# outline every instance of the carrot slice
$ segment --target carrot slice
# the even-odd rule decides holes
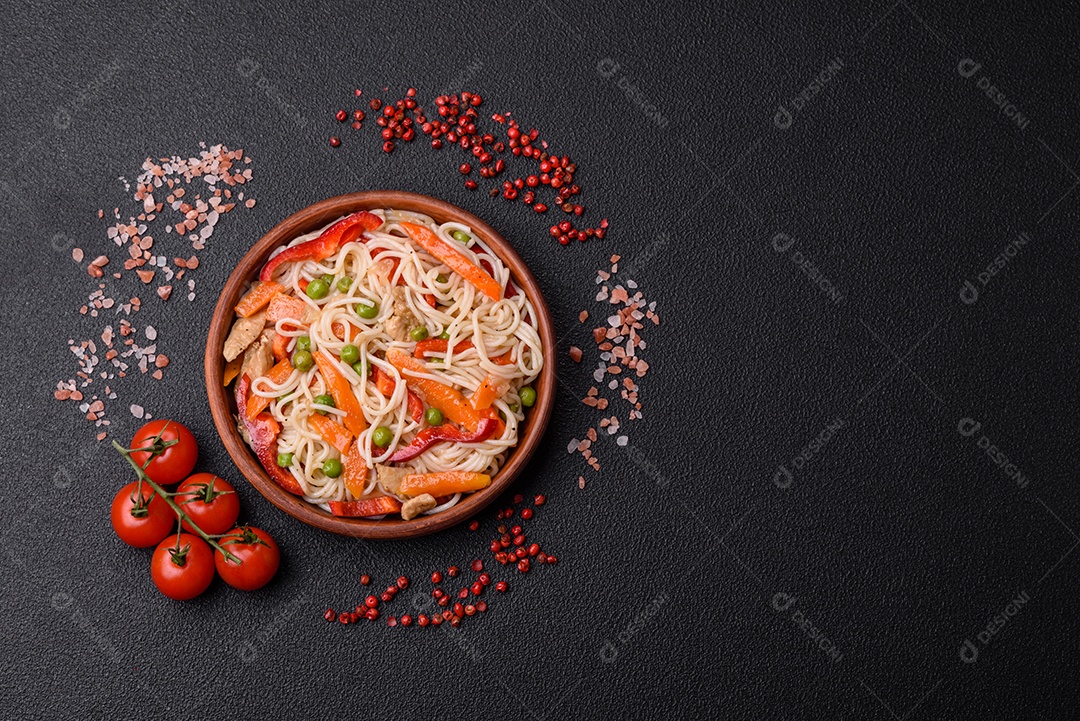
[[[347,517],[367,517],[399,512],[402,504],[396,499],[389,496],[382,496],[374,498],[350,502],[342,501],[333,501],[329,502],[331,513],[336,516]]]
[[[302,300],[294,297],[279,293],[270,300],[267,310],[266,320],[271,323],[275,323],[279,320],[285,318],[301,323],[305,315],[306,305]]]
[[[268,371],[264,377],[269,378],[271,383],[278,386],[289,378],[293,371],[293,367],[290,361],[287,359],[281,361]],[[246,408],[245,415],[248,420],[253,420],[257,415],[268,407],[274,398],[264,397],[252,394],[248,399]]]
[[[324,416],[318,414],[314,414],[308,417],[309,422],[324,440],[329,443],[342,454],[346,454],[353,440],[353,435],[346,428]]]
[[[223,387],[228,386],[232,380],[238,376],[242,367],[243,359],[243,354],[240,354],[226,365],[223,376]]]
[[[284,291],[284,286],[275,282],[263,282],[252,287],[241,299],[235,307],[236,314],[241,317],[250,317],[267,305],[274,296]]]
[[[508,380],[498,376],[488,373],[484,379],[474,392],[470,399],[470,404],[475,410],[480,411],[490,408],[493,402],[507,392],[509,384]]]
[[[460,492],[470,492],[485,488],[491,483],[491,478],[488,474],[456,471],[406,475],[398,488],[401,495],[411,498],[427,493],[433,496],[450,495]]]
[[[476,265],[451,245],[439,237],[427,227],[402,221],[401,225],[413,240],[452,270],[461,276],[485,295],[496,301],[502,299],[502,289],[498,282],[482,268]]]
[[[363,495],[367,483],[368,469],[360,447],[360,441],[355,441],[345,456],[343,464],[343,478],[346,486],[355,499]]]
[[[316,363],[334,399],[335,406],[345,412],[344,425],[354,435],[358,435],[368,428],[360,403],[353,392],[351,384],[338,370],[328,355],[323,351],[317,351],[314,355]]]
[[[473,408],[461,392],[445,384],[425,378],[419,378],[405,375],[407,385],[427,404],[438,409],[448,419],[472,431],[476,430],[477,425],[487,415]],[[386,359],[404,375],[406,370],[416,373],[430,373],[423,363],[396,349],[391,349],[386,352]]]

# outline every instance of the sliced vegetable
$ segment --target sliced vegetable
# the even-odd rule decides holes
[[[251,445],[262,465],[272,479],[288,492],[297,495],[303,495],[303,491],[293,474],[277,465],[277,438],[280,431],[280,424],[268,413],[263,412],[250,421],[245,415],[241,415],[241,420],[247,431]],[[251,380],[245,373],[236,384],[236,401],[238,410],[247,406]]]
[[[224,370],[223,379],[223,387],[228,386],[239,373],[243,362],[243,356],[237,356],[228,362]]]
[[[382,220],[373,214],[366,211],[360,211],[344,218],[325,230],[318,238],[286,248],[268,261],[260,273],[260,280],[267,281],[271,280],[274,270],[283,263],[310,260],[321,261],[331,256],[347,243],[356,240],[366,230],[374,230],[382,225]]]
[[[288,355],[288,348],[290,337],[275,333],[272,345],[272,350],[274,357],[277,361],[281,361],[287,359]]]
[[[353,435],[346,428],[325,416],[315,414],[308,417],[308,422],[324,440],[341,453],[347,453],[353,440]]]
[[[365,517],[376,516],[399,512],[402,504],[396,499],[389,496],[382,496],[375,498],[349,502],[345,501],[333,501],[329,502],[331,513],[336,516],[345,517]]]
[[[293,372],[293,365],[287,360],[283,360],[273,367],[264,377],[268,378],[270,383],[276,385],[280,385],[286,382]],[[255,395],[251,395],[245,408],[245,417],[249,420],[253,419],[270,405],[274,398]]]
[[[343,422],[352,434],[358,435],[367,429],[367,423],[361,406],[353,391],[352,386],[348,379],[340,373],[330,357],[323,351],[318,351],[314,354],[315,361],[332,396],[336,407],[344,411],[346,415]]]
[[[396,387],[396,383],[391,376],[377,367],[372,366],[372,371],[373,379],[377,389],[383,396],[388,398],[392,396]],[[408,411],[410,416],[415,422],[419,423],[423,417],[424,409],[424,404],[421,398],[415,394],[412,390],[407,390],[407,397]]]
[[[368,469],[365,462],[359,442],[354,442],[345,455],[344,462],[344,483],[351,494],[357,498],[363,495],[367,482]]]
[[[470,398],[470,405],[475,409],[481,411],[491,407],[494,401],[502,396],[509,390],[510,384],[510,380],[500,376],[488,373]]]
[[[393,462],[402,462],[410,460],[418,456],[429,448],[441,442],[472,443],[477,443],[485,441],[493,435],[497,429],[499,422],[490,418],[485,418],[479,424],[476,431],[471,433],[454,428],[448,425],[440,425],[427,428],[418,432],[410,444],[394,453],[389,460]]]
[[[401,225],[413,240],[489,298],[496,301],[502,299],[502,289],[498,282],[480,267],[473,263],[457,249],[439,237],[427,227],[402,221]]]
[[[401,495],[412,498],[426,493],[434,496],[445,496],[460,492],[470,492],[485,488],[491,483],[491,478],[488,474],[458,471],[449,471],[421,474],[411,474],[405,477],[399,488]]]
[[[396,349],[391,349],[386,352],[386,359],[403,374],[410,389],[414,390],[421,400],[441,411],[445,417],[471,431],[475,431],[482,420],[492,414],[473,409],[461,392],[448,385],[430,379],[411,376],[405,373],[428,373],[424,363]]]
[[[267,308],[266,321],[274,323],[282,319],[290,319],[295,321],[299,324],[303,322],[308,306],[298,298],[283,294],[278,294],[271,299]]]
[[[250,317],[267,305],[274,296],[284,291],[284,286],[275,282],[262,282],[252,287],[241,299],[235,307],[236,314],[241,317]]]

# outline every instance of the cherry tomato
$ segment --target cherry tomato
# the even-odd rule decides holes
[[[218,535],[224,533],[235,525],[240,509],[240,502],[233,486],[223,479],[209,473],[197,473],[184,480],[177,489],[175,500],[196,525],[209,535]],[[182,524],[185,530],[195,531],[185,519]],[[209,503],[204,502],[208,490],[213,495]]]
[[[177,516],[164,500],[153,491],[149,484],[143,482],[140,507],[136,509],[136,482],[132,482],[120,489],[112,501],[111,510],[111,522],[115,531],[122,541],[134,547],[144,548],[156,545],[172,532]]]
[[[251,526],[244,526],[232,529],[227,536],[219,541],[223,547],[242,561],[239,565],[233,561],[227,560],[221,552],[215,552],[214,560],[218,573],[227,584],[241,590],[252,591],[262,587],[271,580],[279,567],[280,553],[277,544],[267,532]]]
[[[177,422],[162,419],[149,422],[137,431],[131,442],[131,449],[147,448],[155,445],[154,440],[161,434],[157,443],[158,449],[154,451],[140,451],[132,452],[131,457],[140,467],[144,467],[148,476],[160,485],[169,485],[177,483],[189,475],[196,462],[198,454],[197,444],[193,435],[185,426]],[[152,457],[147,467],[143,465]],[[167,448],[163,446],[172,442]]]
[[[181,533],[179,537],[179,552],[177,552],[177,536],[171,535],[159,544],[154,552],[151,563],[151,577],[158,590],[168,597],[175,600],[189,600],[201,594],[210,584],[214,576],[213,552],[208,544],[195,534]]]

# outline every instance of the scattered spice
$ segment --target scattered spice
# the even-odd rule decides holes
[[[459,566],[449,565],[445,574],[440,569],[431,573],[430,609],[428,613],[420,613],[418,597],[410,597],[408,603],[410,612],[399,616],[390,615],[386,617],[386,627],[436,627],[445,622],[456,628],[464,619],[488,612],[490,601],[482,598],[491,584],[501,594],[508,593],[509,586],[506,580],[495,580],[482,559],[474,558],[466,567],[476,575],[458,590],[449,592],[439,585],[447,578],[455,578],[463,573]],[[525,528],[520,524],[509,529],[501,523],[516,513],[517,509],[510,507],[496,511],[495,520],[500,524],[488,548],[496,563],[503,567],[510,567],[523,574],[535,570],[536,565],[554,566],[558,560],[556,556],[544,551],[542,545],[534,540],[526,546]],[[352,609],[337,611],[328,608],[322,615],[329,622],[339,621],[345,625],[363,620],[375,621],[379,620],[381,607],[394,601],[398,591],[408,588],[412,582],[407,576],[400,576],[391,583],[382,595],[368,595]],[[537,494],[531,506],[526,505],[519,510],[522,522],[531,521],[548,499],[542,494]],[[513,504],[520,506],[526,503],[525,497],[518,493],[513,499]],[[361,584],[367,586],[371,581],[371,575],[363,574],[360,578]],[[481,525],[478,519],[469,524],[470,530],[477,530]]]
[[[249,209],[255,202],[241,188],[252,180],[251,161],[241,149],[232,150],[221,144],[209,146],[202,142],[197,156],[146,158],[135,180],[119,179],[135,204],[134,214],[122,215],[120,208],[96,211],[97,219],[110,218],[103,245],[124,249],[118,259],[101,252],[85,265],[86,274],[96,281],[84,304],[77,308],[80,315],[91,319],[123,316],[91,331],[89,339],[67,341],[79,367],[74,376],[57,382],[53,396],[58,400],[75,402],[86,418],[94,423],[99,441],[106,439],[109,423],[104,402],[118,399],[117,383],[136,370],[161,381],[170,358],[157,352],[158,331],[150,326],[143,331],[150,344],[142,347],[136,341],[137,329],[128,318],[140,311],[143,302],[138,295],[128,296],[138,287],[159,283],[154,290],[161,301],[169,300],[175,282],[200,265],[196,254],[185,259],[176,256],[171,267],[160,247],[162,234],[178,236],[170,245],[186,240],[194,251],[202,250],[223,216],[242,202]],[[95,380],[107,382],[104,391],[84,399],[84,392]],[[140,405],[132,404],[128,409],[139,419],[152,418]],[[81,265],[88,252],[81,248],[72,249],[72,260]],[[195,299],[195,280],[187,278],[189,302]],[[105,269],[114,260],[122,265],[106,279]],[[138,279],[135,285],[124,277],[133,269]],[[157,235],[158,252],[153,253]]]
[[[481,179],[492,180],[508,172],[507,157],[528,159],[527,173],[488,190],[490,197],[502,196],[507,201],[519,200],[538,214],[546,214],[550,206],[576,218],[584,216],[585,208],[579,201],[582,190],[580,183],[574,182],[578,169],[570,157],[549,152],[549,142],[541,138],[538,129],[524,127],[508,112],[491,114],[490,120],[502,127],[484,128],[479,108],[485,100],[478,94],[467,91],[436,96],[430,117],[417,101],[415,88],[409,88],[401,98],[391,99],[372,98],[368,103],[383,142],[382,151],[390,154],[398,147],[397,142],[412,143],[418,132],[430,138],[430,148],[437,151],[444,147],[444,142],[471,155]],[[550,235],[564,246],[575,240],[584,242],[590,238],[604,238],[609,225],[606,217],[595,227],[578,227],[569,218],[549,226]],[[366,114],[359,108],[353,111],[353,130],[361,130]],[[471,176],[474,166],[468,161],[457,166],[460,175]],[[340,124],[350,117],[346,110],[339,109],[332,115]],[[470,190],[477,190],[480,184],[469,176],[464,185]],[[551,203],[544,203],[536,194],[551,191]],[[341,137],[332,135],[329,144],[335,148],[342,146]],[[361,98],[361,90],[353,90],[354,97]]]

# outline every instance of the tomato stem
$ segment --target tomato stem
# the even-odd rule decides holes
[[[242,564],[241,560],[226,549],[198,526],[194,521],[173,499],[170,494],[166,492],[146,474],[145,470],[138,465],[131,456],[131,452],[114,440],[111,444],[127,461],[136,472],[140,483],[144,482],[150,485],[176,513],[181,524],[186,521],[190,527],[194,531],[213,548],[224,555],[227,560]],[[179,548],[179,535],[181,531],[177,532],[177,548]]]

